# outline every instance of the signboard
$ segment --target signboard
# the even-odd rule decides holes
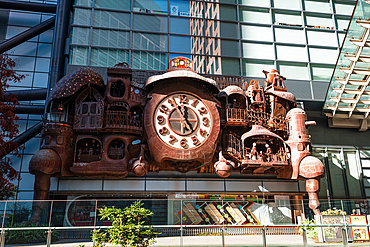
[[[366,241],[370,240],[369,236],[369,232],[367,227],[366,226],[362,227],[360,227],[354,226],[356,227],[351,227],[353,239],[353,241]],[[350,215],[350,223],[354,225],[366,225],[367,223],[366,216],[364,215]]]

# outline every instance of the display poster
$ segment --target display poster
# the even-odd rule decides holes
[[[366,241],[370,240],[369,235],[368,227],[364,226],[364,227],[353,226],[355,227],[351,227],[353,239],[353,241]],[[365,225],[367,224],[366,215],[350,215],[350,223],[354,225]]]

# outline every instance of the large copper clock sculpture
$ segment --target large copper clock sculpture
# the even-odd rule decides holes
[[[126,63],[118,64],[108,69],[106,86],[102,75],[89,68],[82,68],[61,79],[53,89],[47,103],[44,128],[41,133],[42,141],[41,150],[34,155],[29,164],[30,173],[35,174],[35,199],[46,200],[50,185],[50,176],[66,176],[124,178],[131,172],[137,176],[143,176],[149,172],[157,172],[161,170],[184,172],[195,170],[201,173],[215,173],[221,177],[226,177],[235,172],[252,175],[273,175],[277,178],[306,180],[306,189],[310,202],[310,207],[316,214],[320,213],[318,195],[320,178],[324,175],[324,167],[320,160],[312,156],[311,139],[307,127],[316,124],[306,120],[306,113],[301,109],[295,108],[296,103],[294,95],[288,92],[283,83],[284,79],[275,69],[270,72],[264,71],[266,78],[264,87],[255,80],[245,83],[239,78],[219,77],[217,81],[194,72],[192,60],[184,57],[178,57],[170,60],[169,68],[166,73],[149,77],[145,83],[138,83],[132,76],[132,71]],[[35,202],[33,206],[33,215],[30,221],[37,222],[46,203]]]

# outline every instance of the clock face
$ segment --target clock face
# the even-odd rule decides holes
[[[155,130],[160,139],[167,144],[175,148],[184,150],[185,149],[189,149],[200,146],[208,139],[212,126],[212,119],[210,111],[200,98],[187,93],[177,93],[165,97],[156,107],[153,121]]]

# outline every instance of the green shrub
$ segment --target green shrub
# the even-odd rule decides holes
[[[102,220],[106,219],[112,222],[112,227],[107,229],[106,232],[101,232],[100,229],[94,232],[92,236],[95,243],[94,247],[102,247],[108,242],[112,244],[124,247],[131,246],[145,247],[155,242],[154,239],[158,234],[152,226],[144,226],[146,219],[154,214],[151,211],[142,207],[143,203],[141,201],[137,201],[123,209],[113,207],[111,208],[104,207],[99,209],[99,214]],[[109,237],[107,239],[107,233]]]

